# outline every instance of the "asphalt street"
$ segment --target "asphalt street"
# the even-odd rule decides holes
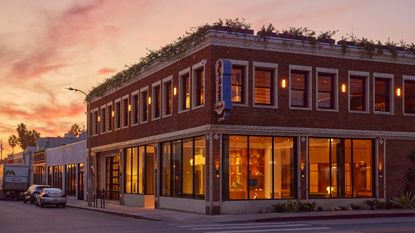
[[[0,201],[0,233],[18,233],[22,232],[41,233],[53,233],[57,232],[64,233],[75,232],[84,233],[109,233],[156,232],[181,233],[185,232],[202,233],[249,233],[272,232],[361,232],[415,232],[415,217],[407,218],[380,218],[312,221],[272,222],[256,223],[252,222],[238,223],[227,223],[187,224],[184,222],[174,222],[152,221],[119,216],[92,211],[73,208],[41,208],[31,204],[25,204],[15,201]]]

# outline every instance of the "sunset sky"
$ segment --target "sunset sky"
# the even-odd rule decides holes
[[[11,151],[7,142],[8,137],[13,134],[18,123],[23,122],[40,132],[42,136],[62,136],[74,122],[85,126],[85,114],[84,95],[67,91],[65,87],[71,86],[87,91],[122,69],[127,64],[133,64],[146,54],[146,49],[157,49],[161,46],[172,41],[194,26],[213,22],[220,18],[245,18],[256,31],[264,24],[273,23],[279,30],[294,26],[307,27],[316,31],[339,30],[337,38],[352,33],[359,37],[385,41],[389,38],[397,43],[402,39],[408,42],[415,42],[415,17],[413,12],[415,1],[409,0],[284,0],[226,1],[212,0],[208,1],[148,0],[1,0],[0,17],[0,137],[5,147],[4,155]]]

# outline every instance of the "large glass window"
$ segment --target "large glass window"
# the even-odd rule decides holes
[[[195,83],[194,82],[195,89],[194,87],[195,92],[194,94],[195,102],[195,106],[199,106],[204,104],[205,88],[205,75],[204,68],[201,68],[194,71],[194,75],[195,75],[194,79],[193,79]]]
[[[356,197],[373,197],[372,182],[373,165],[372,140],[344,139],[318,138],[311,138],[309,142],[309,198],[333,198]]]
[[[272,105],[273,103],[273,97],[274,93],[273,86],[273,70],[255,69],[255,104],[258,105]]]
[[[367,77],[357,76],[350,76],[350,97],[349,102],[350,106],[350,110],[355,111],[365,111],[367,110],[366,101],[366,81]]]
[[[309,72],[305,71],[298,71],[292,70],[291,73],[290,95],[291,107],[298,107],[305,108],[309,107],[308,104],[308,78]]]
[[[294,144],[292,138],[276,137],[242,136],[225,136],[225,150],[228,155],[225,159],[225,164],[228,164],[227,171],[229,175],[228,186],[230,200],[247,199],[269,199],[294,198]]]
[[[76,196],[76,164],[67,164],[69,165],[65,165],[65,194],[69,196]]]
[[[194,198],[198,197],[203,198],[205,194],[205,183],[206,177],[205,172],[205,160],[206,146],[204,137],[198,137],[194,138],[191,138],[169,142],[162,143],[162,196],[190,197]]]
[[[415,114],[415,80],[404,80],[404,113],[413,114]]]
[[[235,103],[245,103],[245,87],[246,83],[245,76],[245,67],[243,66],[233,66],[232,69],[232,83],[231,81],[232,89],[232,102]]]
[[[127,148],[125,151],[125,192],[133,194],[154,194],[154,148],[151,144],[146,146]]]
[[[335,107],[335,93],[336,95],[335,88],[335,76],[334,74],[322,73],[318,73],[317,79],[318,87],[317,95],[318,101],[318,108],[323,109],[334,109]]]
[[[391,94],[390,83],[390,79],[380,78],[375,78],[375,107],[374,105],[375,111],[386,112],[391,112],[391,107],[390,98]]]

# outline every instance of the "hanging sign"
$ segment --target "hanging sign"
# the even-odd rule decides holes
[[[224,121],[229,117],[230,111],[232,108],[232,92],[231,87],[232,69],[232,65],[231,61],[224,59],[220,59],[215,63],[216,83],[216,95],[215,109],[216,113],[220,116],[219,121]]]

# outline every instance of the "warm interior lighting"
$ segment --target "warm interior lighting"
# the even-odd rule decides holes
[[[175,86],[173,89],[173,95],[176,96],[177,94],[177,88]]]
[[[148,97],[148,103],[150,106],[151,102],[151,97]]]
[[[401,90],[402,89],[398,88],[396,90],[396,94],[399,98],[401,95]]]
[[[115,111],[112,111],[111,114],[112,117],[115,117]]]
[[[129,104],[128,106],[128,110],[130,113],[131,109],[131,104]]]
[[[196,154],[195,156],[195,160],[194,165],[195,166],[205,165],[205,158],[204,156],[200,154]],[[189,162],[192,167],[193,165],[193,159],[190,159]]]
[[[342,94],[343,93],[347,92],[346,91],[346,84],[342,84],[341,87]]]
[[[281,83],[281,87],[284,88],[286,88],[286,80],[284,79],[282,79]]]
[[[97,119],[98,121],[99,123],[101,121],[101,117],[99,115]]]

